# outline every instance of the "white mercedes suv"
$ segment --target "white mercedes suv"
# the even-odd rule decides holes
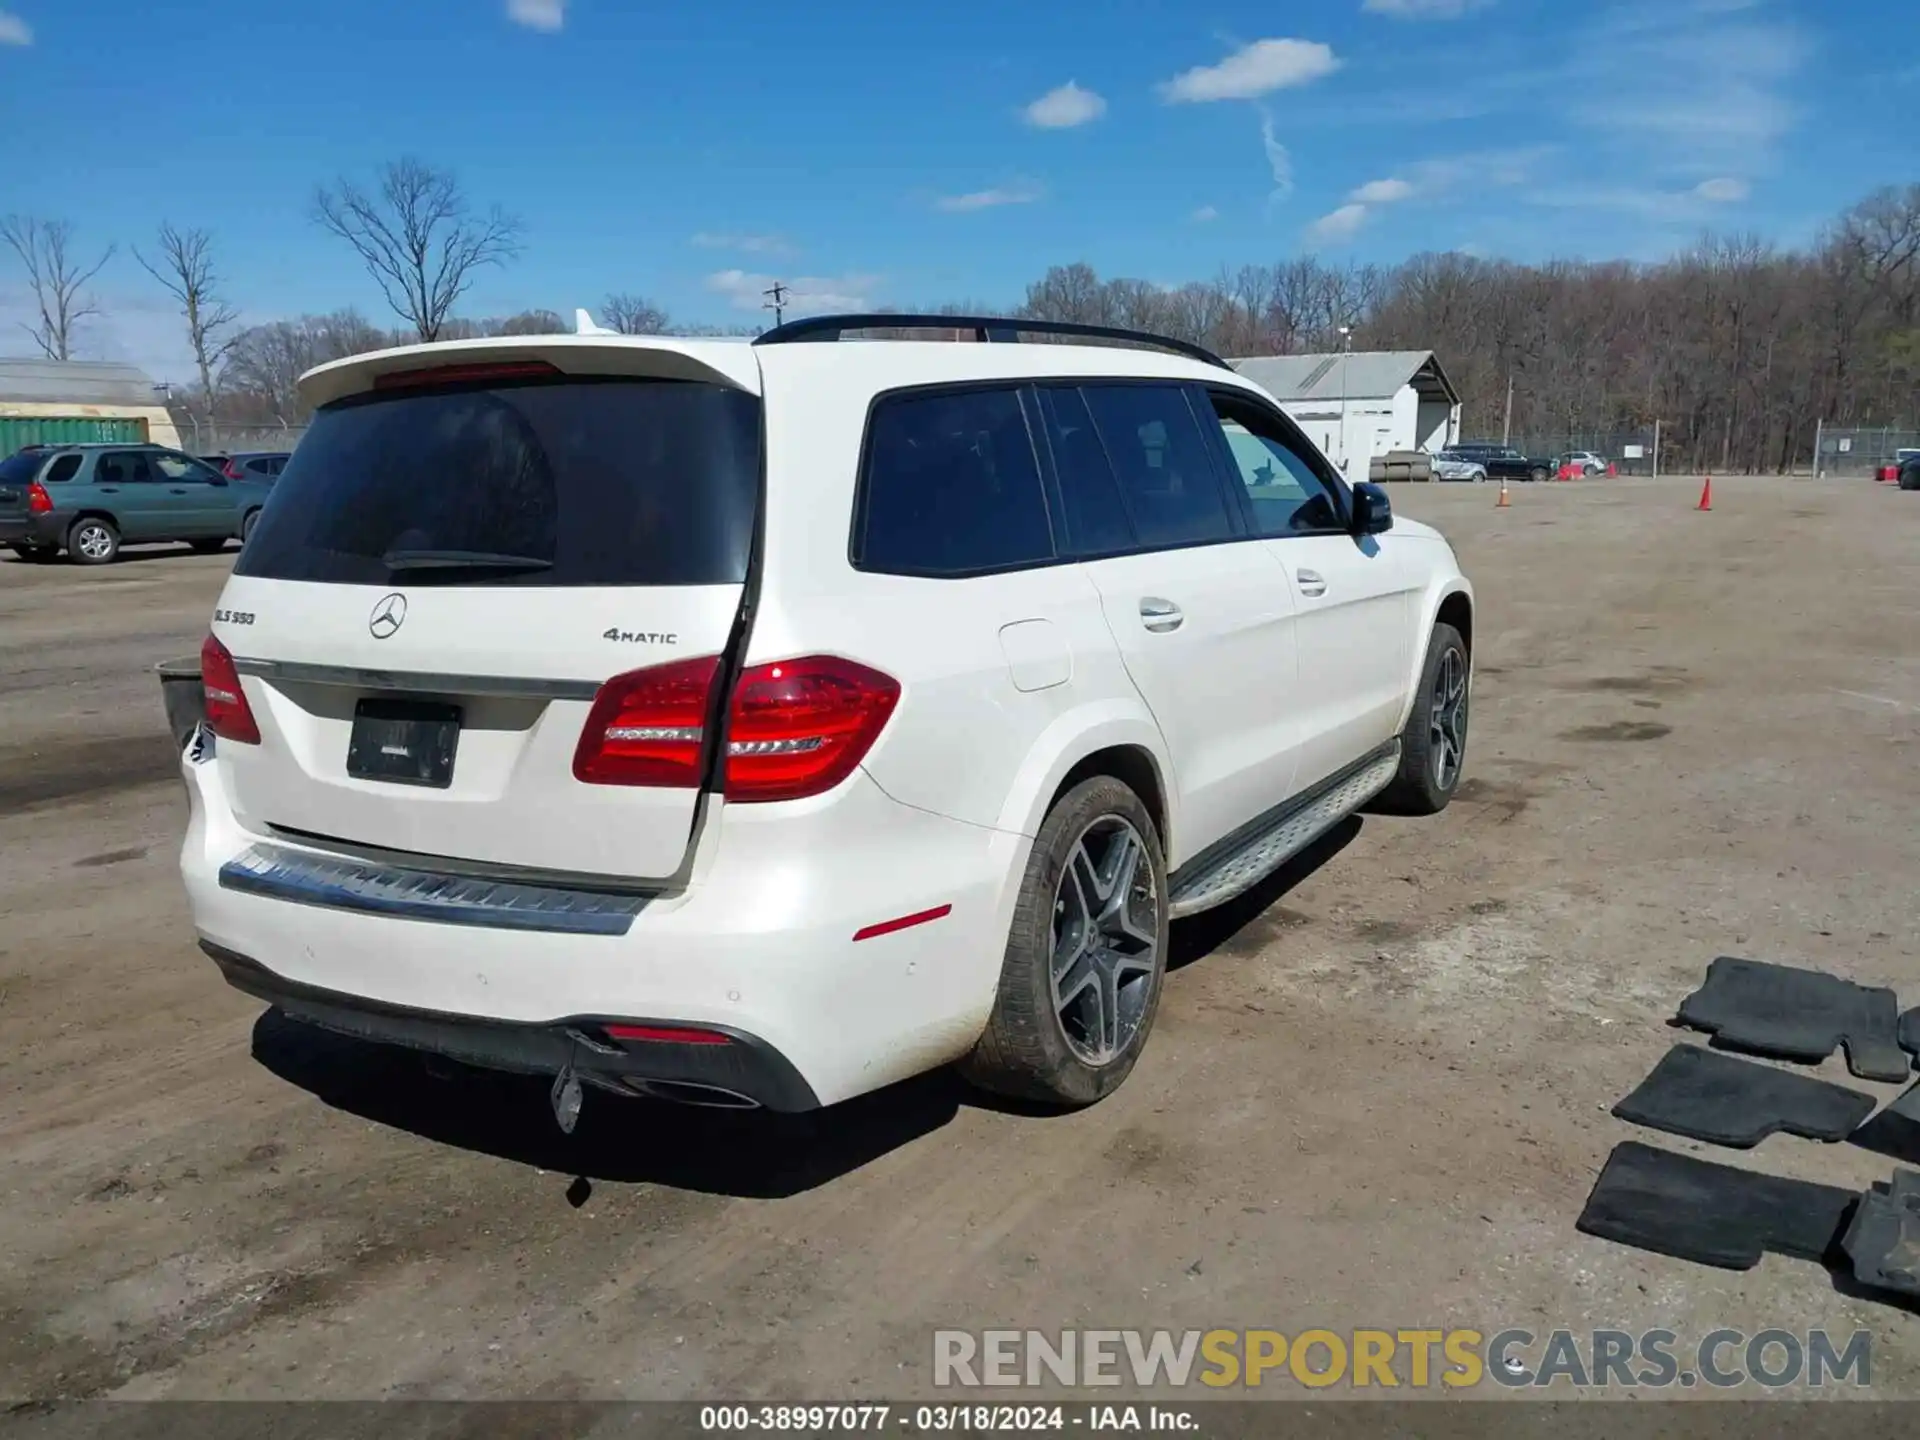
[[[1474,598],[1451,547],[1429,526],[1392,518],[1384,490],[1346,483],[1267,394],[1203,349],[1152,336],[1030,321],[881,315],[797,320],[748,342],[614,336],[582,317],[582,334],[435,343],[354,356],[303,377],[316,414],[226,584],[201,654],[206,716],[182,755],[192,810],[181,866],[201,944],[234,985],[314,1025],[552,1079],[556,1117],[570,1130],[582,1087],[792,1112],[830,1104],[951,1061],[983,1088],[1065,1106],[1097,1101],[1125,1079],[1149,1035],[1165,975],[1170,921],[1238,896],[1356,809],[1437,813],[1458,785],[1468,718]]]

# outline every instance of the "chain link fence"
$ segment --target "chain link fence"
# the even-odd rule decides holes
[[[1901,449],[1920,449],[1920,430],[1887,428],[1824,428],[1820,433],[1817,469],[1823,476],[1840,478],[1872,476],[1883,466],[1893,465]]]
[[[1650,426],[1644,429],[1541,432],[1514,435],[1505,443],[1531,458],[1553,464],[1562,457],[1577,453],[1591,454],[1612,465],[1618,475],[1653,475],[1656,456],[1656,431]],[[1478,443],[1499,443],[1497,437]],[[1671,473],[1672,466],[1662,466]]]

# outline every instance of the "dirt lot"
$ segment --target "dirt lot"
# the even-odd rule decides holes
[[[801,1121],[678,1110],[594,1095],[572,1141],[555,1132],[541,1085],[477,1076],[431,1080],[415,1060],[266,1019],[197,953],[173,867],[185,807],[148,665],[194,649],[230,558],[140,554],[105,572],[0,562],[0,1396],[904,1397],[929,1393],[935,1327],[1524,1326],[1873,1330],[1875,1393],[1920,1396],[1920,1349],[1909,1314],[1845,1296],[1818,1266],[1774,1257],[1747,1274],[1716,1272],[1584,1238],[1572,1226],[1602,1158],[1630,1129],[1606,1114],[1674,1039],[1662,1023],[1717,952],[1802,960],[1920,995],[1913,887],[1920,870],[1920,499],[1868,483],[1720,481],[1711,515],[1684,481],[1517,487],[1506,511],[1486,486],[1398,487],[1396,504],[1447,529],[1481,592],[1478,686],[1466,787],[1437,821],[1370,819],[1243,904],[1175,929],[1179,959],[1147,1057],[1118,1096],[1087,1113],[1044,1118],[984,1108],[940,1075]],[[1874,1155],[1777,1136],[1739,1164],[1861,1187],[1891,1168]]]

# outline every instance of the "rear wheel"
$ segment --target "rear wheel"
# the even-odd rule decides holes
[[[1458,785],[1463,765],[1469,717],[1468,655],[1463,639],[1453,626],[1441,623],[1434,628],[1413,709],[1401,738],[1402,752],[1399,771],[1373,807],[1390,814],[1433,815],[1447,807]]]
[[[102,517],[84,517],[71,527],[68,534],[68,553],[74,562],[85,565],[99,565],[111,563],[117,556],[121,541],[117,527]]]
[[[1530,471],[1530,480],[1537,483],[1546,482],[1550,477],[1549,471],[1543,467],[1536,467]]]
[[[1056,802],[1034,843],[1019,894],[996,999],[985,1033],[959,1068],[980,1089],[1063,1107],[1089,1105],[1115,1090],[1131,1071],[1151,1029],[1164,979],[1169,926],[1164,855],[1153,817],[1133,790],[1113,777],[1095,775]]]
[[[250,537],[254,529],[260,513],[258,509],[247,512],[244,518],[241,533],[241,538],[243,545]]]
[[[1898,480],[1898,487],[1902,490],[1920,490],[1920,465],[1910,464],[1900,470]]]

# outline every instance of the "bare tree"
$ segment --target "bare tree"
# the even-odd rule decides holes
[[[70,223],[9,214],[0,220],[0,234],[25,267],[38,314],[36,323],[23,325],[47,358],[59,361],[71,360],[76,328],[81,319],[100,314],[95,298],[84,289],[116,251],[111,244],[90,267],[70,255],[73,233]]]
[[[663,334],[670,323],[665,311],[643,297],[626,293],[609,294],[601,305],[606,324],[621,334],[634,335]]]
[[[316,194],[314,216],[322,227],[348,242],[357,252],[395,314],[413,326],[421,342],[436,340],[455,302],[467,290],[478,267],[503,264],[520,253],[521,223],[496,206],[483,216],[475,216],[454,176],[409,157],[383,166],[377,193],[369,193],[343,178],[333,190],[322,187]]]
[[[162,223],[159,232],[159,261],[150,261],[135,248],[135,258],[181,306],[198,370],[203,404],[211,411],[214,394],[214,369],[222,363],[235,340],[228,334],[240,316],[217,293],[220,282],[212,261],[212,236],[204,229],[177,230],[171,223]]]

